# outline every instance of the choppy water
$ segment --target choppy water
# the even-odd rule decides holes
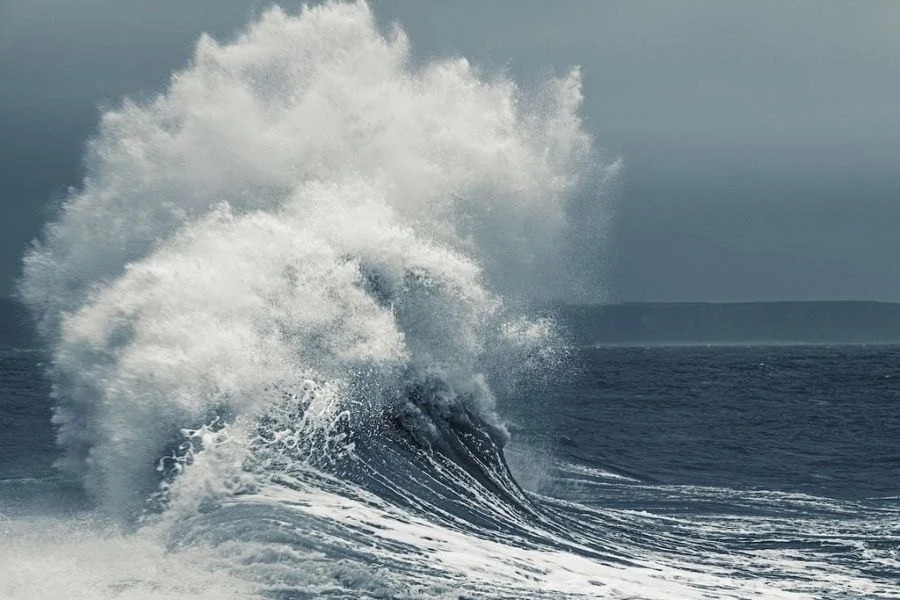
[[[474,482],[458,466],[404,454],[401,446],[360,449],[369,472],[298,471],[183,518],[174,530],[121,533],[99,519],[92,505],[50,467],[60,453],[52,444],[49,391],[32,351],[5,350],[0,359],[3,434],[0,467],[4,576],[0,592],[12,598],[35,598],[66,589],[77,597],[251,597],[304,598],[308,597],[659,598],[893,598],[900,597],[900,420],[893,377],[900,347],[803,347],[587,348],[572,357],[583,368],[549,395],[532,391],[509,414],[513,434],[506,451],[514,476],[531,491],[520,498]]]
[[[559,457],[575,462],[599,462],[623,475],[654,483],[773,490],[855,500],[895,495],[900,491],[900,444],[898,440],[900,397],[900,348],[876,346],[752,346],[601,348],[587,350],[581,360],[585,366],[577,385],[558,391],[552,403],[536,412],[522,412],[521,421],[531,443],[552,448]],[[536,431],[526,424],[538,421],[544,425]]]

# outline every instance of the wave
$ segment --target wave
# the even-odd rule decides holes
[[[393,418],[417,446],[439,447],[445,455],[472,462],[447,435],[446,420],[470,419],[489,428],[492,444],[504,438],[491,383],[502,380],[504,389],[564,353],[549,322],[515,316],[497,292],[520,298],[537,281],[552,282],[563,246],[574,238],[566,215],[603,195],[585,190],[616,170],[598,168],[576,112],[582,97],[577,69],[526,94],[504,75],[483,76],[463,58],[415,64],[401,29],[381,34],[367,5],[330,3],[291,15],[274,7],[228,45],[203,36],[189,67],[174,75],[166,92],[146,103],[128,101],[104,115],[87,155],[87,176],[26,256],[21,294],[36,315],[42,335],[51,349],[59,442],[67,453],[59,466],[79,480],[111,512],[133,520],[166,470],[151,467],[183,442],[178,431],[225,424],[251,458],[260,422],[282,421],[305,454],[292,461],[339,452],[330,436],[338,423],[350,433]],[[191,438],[200,452],[205,439]]]
[[[668,520],[626,510],[600,510],[523,491],[503,454],[509,435],[497,406],[524,397],[524,389],[548,390],[567,367],[569,351],[552,320],[522,315],[526,301],[598,290],[595,280],[608,190],[621,165],[601,165],[578,116],[581,95],[578,69],[526,91],[501,74],[484,74],[460,57],[417,63],[402,29],[379,30],[367,4],[328,3],[292,14],[273,7],[228,44],[201,37],[192,60],[158,97],[143,102],[127,101],[104,114],[86,155],[87,175],[25,257],[21,296],[31,308],[48,351],[62,472],[88,492],[98,510],[72,530],[70,521],[5,524],[19,542],[6,558],[13,565],[39,564],[82,582],[90,597],[242,597],[257,593],[270,598],[649,597],[700,597],[715,589],[720,597],[796,597],[800,584],[751,579],[768,568],[717,550],[715,543],[652,527]],[[615,473],[568,465],[559,469],[573,478],[624,486],[636,483]],[[49,577],[39,586],[19,568],[3,591],[58,589],[61,579]],[[684,565],[685,556],[702,557],[703,566]],[[105,561],[99,571],[88,566],[93,555]]]

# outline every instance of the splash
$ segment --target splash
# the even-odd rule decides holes
[[[417,413],[406,393],[415,382],[441,380],[443,402],[461,406],[501,429],[489,384],[492,367],[547,362],[552,330],[546,323],[525,321],[506,310],[502,296],[547,296],[571,239],[570,212],[603,199],[598,183],[616,170],[599,168],[577,114],[581,99],[578,69],[526,93],[502,74],[486,76],[462,58],[415,65],[406,36],[398,27],[381,34],[367,5],[330,3],[291,14],[274,7],[228,45],[202,36],[189,67],[174,75],[166,92],[146,103],[129,101],[104,115],[87,154],[87,176],[26,256],[21,293],[36,314],[42,334],[52,349],[59,441],[66,453],[61,466],[76,477],[112,512],[132,517],[158,476],[155,464],[182,441],[177,432],[221,420],[250,448],[255,424],[284,408],[284,398],[306,398],[306,422],[290,431],[307,439],[333,427],[338,416],[354,428],[387,411]]]

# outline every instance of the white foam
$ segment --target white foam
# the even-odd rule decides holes
[[[798,600],[817,597],[819,587],[803,592],[791,590],[804,587],[791,578],[734,577],[735,570],[746,566],[747,558],[742,556],[697,555],[691,560],[647,548],[632,559],[632,564],[624,565],[551,548],[552,539],[546,538],[547,548],[526,545],[514,537],[473,535],[446,525],[440,526],[405,512],[359,490],[352,494],[330,492],[302,485],[292,489],[266,487],[260,496],[241,497],[240,502],[271,502],[281,507],[289,506],[298,523],[305,517],[315,517],[347,531],[366,531],[367,546],[353,546],[350,536],[329,539],[337,545],[350,544],[349,550],[362,555],[360,568],[376,578],[377,565],[392,564],[391,580],[398,597],[444,597],[433,590],[448,588],[454,592],[447,597],[469,594],[526,598],[638,598],[650,600],[670,598],[709,598],[751,599],[760,597]],[[271,559],[272,548],[257,547],[239,558],[245,563],[262,565]],[[782,568],[791,573],[795,568],[783,555],[776,555],[769,564],[773,573]],[[835,572],[830,578],[836,589],[845,589],[848,579]],[[265,587],[268,570],[254,568],[249,574],[261,575],[260,584]],[[316,558],[298,553],[291,558],[299,565]],[[419,596],[411,592],[421,585]],[[416,552],[405,552],[404,548],[415,548]]]
[[[53,598],[64,598],[76,600],[178,600],[255,598],[255,587],[245,581],[233,578],[220,569],[223,561],[197,547],[174,554],[168,552],[149,530],[137,535],[125,535],[109,524],[84,516],[77,518],[35,518],[0,521],[0,597],[9,600],[45,600]]]

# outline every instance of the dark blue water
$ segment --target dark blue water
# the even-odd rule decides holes
[[[645,555],[666,556],[675,564],[691,561],[733,580],[756,582],[818,598],[898,598],[892,581],[900,581],[900,377],[900,346],[856,346],[736,347],[612,347],[581,350],[574,360],[578,368],[553,392],[535,393],[504,408],[514,438],[506,452],[514,472],[544,514],[583,522],[572,531],[595,553],[609,546],[611,557],[628,563]],[[40,352],[7,349],[0,352],[0,514],[6,517],[87,510],[90,504],[72,483],[61,480],[51,464],[57,457],[51,422],[50,386],[42,374]],[[253,511],[241,517],[244,529],[256,518]],[[818,581],[825,572],[832,583]],[[305,544],[302,535],[290,544]],[[454,502],[467,502],[464,492]],[[209,531],[229,531],[217,525]]]
[[[44,377],[40,362],[41,354],[35,351],[0,348],[0,457],[0,479],[9,480],[20,478],[53,476],[52,460],[56,453],[52,428],[50,424],[51,416],[50,386]]]
[[[750,346],[686,347],[609,347],[584,350],[580,358],[582,371],[554,397],[524,405],[514,421],[533,445],[551,449],[560,458],[581,464],[600,466],[644,482],[797,492],[843,499],[900,496],[900,346]]]
[[[616,347],[584,349],[577,362],[583,367],[553,398],[535,398],[515,405],[512,428],[536,447],[551,449],[560,459],[602,467],[645,482],[776,490],[850,499],[900,496],[900,346],[803,346],[735,347]],[[52,462],[56,455],[51,424],[50,385],[42,375],[39,352],[7,349],[0,350],[0,479],[54,476]]]

